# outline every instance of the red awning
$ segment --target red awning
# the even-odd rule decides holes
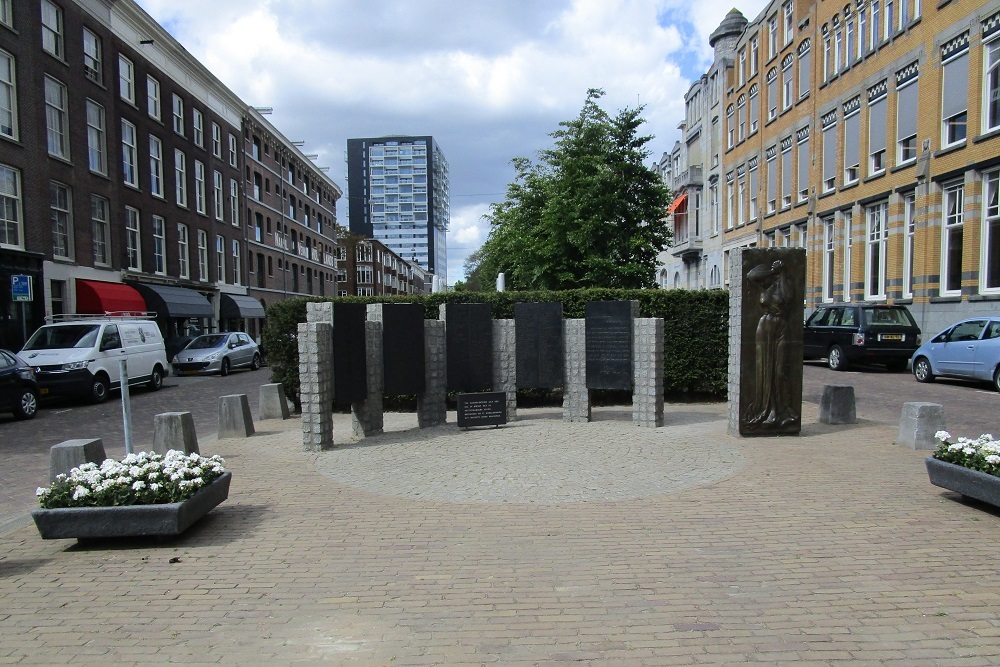
[[[144,300],[137,290],[126,284],[76,279],[77,303],[76,312],[80,314],[131,313],[144,313],[148,310]]]
[[[675,198],[668,208],[667,215],[672,214],[687,201],[687,193],[683,193]]]

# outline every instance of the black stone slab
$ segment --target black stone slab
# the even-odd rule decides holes
[[[418,394],[423,393],[425,386],[424,310],[421,304],[382,304],[383,328],[384,391],[385,395]]]
[[[744,436],[798,434],[801,430],[802,381],[803,377],[803,349],[802,345],[805,278],[805,250],[798,248],[757,248],[742,250],[742,286],[740,348],[739,433]]]
[[[448,391],[467,392],[483,391],[492,389],[493,338],[491,308],[489,304],[446,304],[447,387]]]
[[[506,424],[506,392],[484,392],[478,393],[459,394],[457,398],[457,425],[462,428],[478,426],[497,426]]]
[[[335,402],[339,405],[346,405],[352,402],[365,400],[367,396],[367,359],[365,339],[366,306],[362,304],[333,303],[333,334],[334,386]]]
[[[628,301],[587,302],[585,312],[586,358],[586,385],[588,389],[631,390],[633,381],[632,354],[632,303]]]
[[[516,387],[521,388],[555,388],[562,387],[564,382],[564,359],[562,325],[562,304],[558,302],[548,303],[516,303],[514,307],[516,354]]]

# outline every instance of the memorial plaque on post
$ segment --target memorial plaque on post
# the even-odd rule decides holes
[[[450,303],[445,305],[447,360],[447,387],[449,391],[467,392],[488,390],[492,388],[492,366],[493,348],[491,308],[489,304],[454,304]]]
[[[424,350],[424,307],[419,304],[382,304],[383,322],[384,394],[389,395],[414,394],[422,393],[425,387]]]
[[[506,424],[506,392],[483,392],[477,393],[460,394],[457,398],[457,425],[461,428],[477,426],[497,426]]]
[[[628,301],[587,302],[585,313],[586,362],[587,389],[599,389],[628,390],[632,388],[633,375],[632,362],[632,303]]]
[[[367,371],[365,334],[366,306],[362,304],[333,303],[333,329],[334,391],[336,405],[346,405],[356,401],[364,401],[367,397]]]
[[[518,388],[555,388],[562,387],[564,382],[563,369],[562,305],[559,301],[548,303],[516,303],[514,307],[515,316],[516,384]]]

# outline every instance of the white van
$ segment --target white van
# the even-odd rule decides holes
[[[145,319],[110,318],[96,317],[92,319],[80,319],[43,325],[32,335],[18,355],[34,369],[42,396],[69,395],[83,395],[98,403],[106,400],[111,389],[121,389],[120,359],[127,359],[128,385],[146,384],[153,390],[159,390],[168,369],[163,338],[155,322]]]

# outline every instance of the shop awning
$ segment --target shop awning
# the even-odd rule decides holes
[[[214,318],[214,310],[207,298],[195,290],[169,285],[160,285],[135,282],[130,284],[135,287],[145,300],[147,307],[165,318],[205,317]]]
[[[220,296],[220,319],[256,319],[265,317],[265,310],[259,301],[251,296],[243,295],[222,293]]]
[[[672,214],[687,201],[687,193],[683,193],[675,198],[668,208],[667,213],[668,215]]]
[[[81,314],[103,314],[107,313],[124,314],[141,314],[147,312],[147,303],[137,290],[130,286],[120,283],[76,279],[76,290],[77,298],[76,313]]]

